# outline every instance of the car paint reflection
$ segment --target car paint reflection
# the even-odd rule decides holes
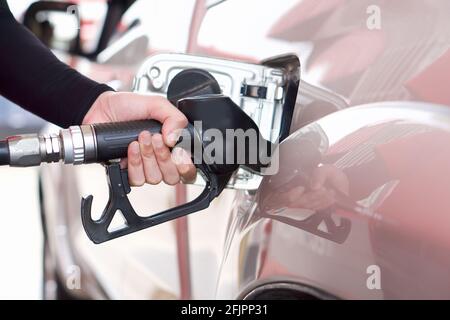
[[[326,263],[328,272],[337,277],[328,279],[328,292],[345,298],[345,292],[332,291],[342,285],[341,281],[349,281],[361,297],[375,298],[422,297],[439,297],[450,296],[447,283],[438,280],[444,278],[450,264],[450,257],[444,248],[450,242],[450,199],[445,195],[450,188],[450,153],[448,147],[450,143],[450,113],[447,108],[417,103],[400,102],[371,105],[336,113],[296,132],[280,145],[279,156],[284,158],[283,165],[275,176],[265,177],[255,200],[255,209],[251,211],[249,221],[241,231],[243,236],[249,238],[248,243],[260,244],[258,250],[241,248],[240,256],[244,256],[246,261],[255,260],[255,278],[271,279],[272,275],[281,274],[310,283],[323,280],[324,273],[316,262]],[[368,291],[365,281],[366,268],[371,265],[379,265],[382,275],[382,289],[378,292]],[[315,198],[307,194],[312,189],[311,182],[319,176],[324,190]],[[341,117],[349,118],[353,116],[355,123],[346,127],[335,128]],[[289,239],[291,254],[298,256],[295,260],[281,252],[287,252],[280,237]],[[309,268],[304,259],[316,259],[314,270]],[[353,257],[350,265],[344,259],[349,255]],[[243,283],[249,283],[251,276],[247,274]],[[323,243],[319,251],[313,243]],[[319,170],[327,173],[321,177]]]

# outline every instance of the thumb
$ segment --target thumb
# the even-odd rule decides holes
[[[178,140],[182,130],[188,125],[188,121],[184,114],[180,111],[174,106],[166,99],[162,97],[153,97],[157,99],[157,100],[150,109],[150,118],[160,121],[163,125],[162,128],[162,133],[165,144],[170,147],[174,146]]]

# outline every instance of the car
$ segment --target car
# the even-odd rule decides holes
[[[80,217],[80,200],[83,194],[94,193],[93,218],[99,218],[108,196],[104,169],[98,164],[81,166],[45,165],[41,170],[42,215],[45,234],[44,298],[125,299],[369,299],[450,298],[447,273],[450,263],[448,253],[448,184],[450,172],[447,147],[450,125],[449,94],[445,87],[450,55],[448,51],[448,1],[402,1],[374,3],[366,0],[198,1],[111,1],[107,12],[97,51],[91,54],[71,49],[60,55],[71,61],[84,61],[81,65],[71,64],[81,70],[105,70],[110,79],[101,78],[102,72],[93,72],[88,75],[101,81],[116,81],[123,90],[133,88],[140,92],[157,93],[157,87],[140,87],[130,81],[114,78],[123,69],[137,80],[150,61],[158,56],[173,67],[181,67],[173,56],[191,57],[198,63],[211,59],[257,65],[269,57],[292,53],[301,58],[301,75],[295,107],[289,123],[290,132],[279,145],[279,172],[263,177],[238,175],[208,209],[98,245],[91,242],[84,232]],[[156,212],[179,206],[195,197],[204,186],[180,184],[174,187],[163,185],[134,188],[130,198],[138,212]],[[52,4],[46,3],[42,10],[53,10]],[[311,181],[322,181],[316,188]]]

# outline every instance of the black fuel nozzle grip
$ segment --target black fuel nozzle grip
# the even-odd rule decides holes
[[[233,172],[240,166],[244,167],[258,173],[269,165],[267,159],[271,157],[274,146],[270,141],[265,140],[262,136],[256,123],[239,107],[228,96],[218,95],[206,95],[204,96],[192,97],[183,99],[178,102],[178,107],[185,115],[188,119],[190,123],[198,123],[201,127],[201,139],[205,148],[211,143],[215,141],[215,135],[218,134],[223,138],[223,143],[219,144],[214,148],[215,153],[214,160],[208,162],[208,167],[215,173],[219,174]]]
[[[201,151],[200,157],[195,157],[195,150],[189,150],[193,156],[194,163],[206,182],[203,192],[194,200],[181,206],[158,213],[150,216],[142,217],[135,212],[127,196],[131,189],[128,183],[128,175],[126,169],[121,169],[119,163],[111,163],[106,165],[109,189],[110,199],[99,220],[94,221],[91,215],[92,195],[82,200],[81,216],[84,228],[90,239],[95,243],[100,243],[180,217],[207,208],[212,200],[220,194],[237,168],[241,165],[254,171],[258,171],[266,165],[258,161],[254,163],[238,163],[236,158],[231,163],[219,158],[212,161],[205,158],[203,152],[210,142],[208,135],[208,129],[214,129],[225,134],[227,129],[240,129],[244,130],[253,129],[260,135],[256,124],[236,105],[227,97],[220,95],[207,95],[209,96],[182,99],[178,104],[181,111],[185,113],[189,120],[197,119],[202,125],[202,132],[197,132],[190,122],[187,135],[183,135],[183,139],[189,138],[193,141],[187,145],[192,147],[200,145]],[[109,125],[107,131],[103,125],[100,130],[102,142],[98,145],[102,160],[112,159],[126,156],[126,148],[131,141],[135,140],[141,129],[156,132],[157,125],[150,128],[154,123],[143,122],[135,123],[118,123]],[[113,231],[108,230],[110,224],[117,211],[121,212],[126,222],[123,228]],[[237,154],[235,148],[240,147],[233,144],[224,143],[221,154],[225,156],[229,151]],[[264,140],[269,150],[263,150],[270,153],[271,143]],[[247,153],[250,149],[250,145],[241,146]],[[100,147],[104,142],[104,150]]]
[[[115,159],[126,157],[129,144],[134,141],[137,141],[139,134],[143,131],[148,131],[152,134],[161,133],[162,126],[160,122],[153,120],[137,120],[128,122],[106,123],[96,124],[92,125],[95,133],[96,141],[96,162],[104,162]]]
[[[181,217],[194,212],[202,210],[208,207],[211,201],[220,194],[221,190],[220,176],[211,173],[205,168],[199,168],[205,177],[206,184],[204,190],[197,198],[192,201],[177,207],[146,217],[139,216],[133,208],[127,196],[131,189],[128,183],[128,175],[126,170],[120,168],[120,164],[114,163],[106,167],[109,183],[110,199],[99,220],[93,220],[91,215],[92,195],[82,199],[81,212],[82,224],[89,238],[96,244],[100,243],[147,228]],[[111,231],[108,229],[117,211],[121,212],[126,222],[122,229]]]
[[[220,194],[231,176],[232,172],[224,173],[215,173],[205,164],[194,158],[194,163],[206,182],[204,190],[197,198],[190,202],[174,208],[146,217],[142,217],[136,213],[127,196],[132,191],[128,182],[128,174],[127,169],[121,169],[120,164],[115,162],[105,164],[109,190],[109,201],[99,220],[92,220],[91,208],[93,199],[92,195],[82,199],[81,208],[82,224],[89,238],[95,243],[100,243],[162,223],[169,221],[194,212],[207,208],[212,200]],[[131,141],[135,141],[142,130],[149,130],[156,134],[161,127],[159,123],[144,121],[125,123],[116,123],[105,126],[100,126],[100,142],[98,148],[99,160],[105,161],[117,158],[126,157],[127,147]],[[112,231],[108,230],[112,220],[119,210],[126,222],[123,228]],[[183,139],[189,138],[196,139],[193,127],[189,125]],[[195,142],[188,144],[194,146]]]
[[[181,217],[194,212],[207,208],[212,200],[220,194],[237,168],[242,165],[254,171],[259,171],[267,165],[259,160],[262,153],[270,154],[273,145],[261,137],[258,127],[250,117],[229,98],[219,94],[214,94],[214,85],[207,83],[213,91],[205,95],[191,97],[187,97],[183,94],[179,95],[181,100],[173,101],[189,120],[189,124],[182,139],[190,139],[189,145],[195,166],[202,175],[206,183],[203,192],[194,200],[180,206],[149,216],[140,216],[134,210],[127,196],[131,189],[128,183],[128,175],[126,169],[121,169],[117,162],[106,165],[110,197],[108,203],[101,216],[98,220],[93,220],[91,215],[92,195],[82,199],[81,215],[84,228],[90,239],[95,243],[100,243]],[[148,130],[153,133],[161,132],[161,123],[150,120],[122,123],[94,125],[97,138],[97,161],[104,161],[125,157],[129,143],[136,140],[141,131]],[[240,163],[235,159],[230,163],[224,159],[216,159],[212,161],[204,157],[203,151],[211,142],[207,129],[214,129],[225,135],[228,129],[254,130],[258,136],[263,142],[257,150],[257,161],[248,161],[250,157],[249,152],[253,150],[248,142],[240,146],[233,143],[226,142],[218,152],[225,157],[230,151],[237,155],[236,148],[245,148],[245,158],[244,163]],[[126,222],[121,229],[109,231],[109,227],[117,211],[121,212]],[[195,127],[193,123],[201,123],[200,133]],[[200,157],[194,149],[197,145],[201,148]],[[201,75],[203,79],[210,80],[196,70],[195,75]],[[204,94],[206,86],[198,86]],[[195,90],[187,90],[190,94],[194,94]]]

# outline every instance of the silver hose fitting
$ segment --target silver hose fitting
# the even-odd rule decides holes
[[[84,161],[84,145],[83,136],[81,130],[79,126],[72,126],[67,129],[60,130],[60,136],[62,141],[63,147],[63,159],[65,164],[82,164]]]
[[[27,134],[29,135],[15,136],[8,138],[9,149],[10,157],[10,166],[25,167],[39,165],[42,161],[42,157],[41,155],[44,150],[45,153],[45,139],[35,134]]]
[[[96,143],[93,126],[88,125],[74,126],[61,130],[59,135],[54,134],[46,135],[29,134],[25,135],[11,137],[7,139],[9,144],[10,162],[10,166],[22,167],[37,166],[44,162],[50,163],[63,160],[65,164],[72,164],[76,165],[94,161],[96,157]]]

